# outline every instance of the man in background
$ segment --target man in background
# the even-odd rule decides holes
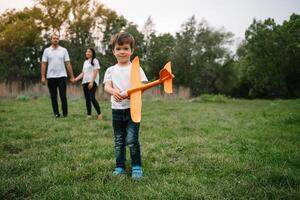
[[[43,53],[42,59],[41,70],[41,81],[43,85],[47,84],[50,92],[52,107],[55,118],[60,118],[60,113],[58,108],[57,93],[58,88],[61,101],[62,109],[62,113],[63,117],[68,117],[68,107],[66,93],[67,78],[67,74],[66,70],[67,68],[70,78],[70,80],[73,84],[74,80],[74,76],[68,52],[66,48],[59,46],[59,35],[54,32],[51,36],[51,46],[45,49]]]

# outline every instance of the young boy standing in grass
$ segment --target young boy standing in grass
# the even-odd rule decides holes
[[[121,32],[114,35],[111,39],[111,44],[113,53],[117,60],[117,64],[108,68],[105,73],[104,77],[105,91],[111,95],[112,118],[115,140],[115,147],[116,167],[113,172],[113,175],[121,175],[125,173],[126,148],[126,144],[129,146],[132,166],[132,178],[137,179],[142,178],[142,172],[141,153],[139,141],[139,124],[132,121],[130,113],[130,102],[128,98],[128,94],[126,92],[130,87],[130,79],[131,65],[130,58],[134,50],[134,39],[131,34],[125,32]],[[141,72],[142,82],[148,81],[141,67]]]

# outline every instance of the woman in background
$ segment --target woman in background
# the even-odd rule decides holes
[[[100,107],[95,97],[95,93],[97,88],[99,85],[99,71],[100,67],[98,59],[97,61],[95,50],[92,48],[87,48],[85,54],[85,63],[84,61],[82,72],[75,78],[75,82],[80,81],[78,80],[82,79],[82,85],[86,103],[87,114],[87,118],[91,118],[91,105],[92,103],[97,113],[97,118],[98,120],[102,120],[102,116]]]

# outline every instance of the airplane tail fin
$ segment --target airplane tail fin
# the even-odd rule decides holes
[[[164,90],[166,93],[171,94],[173,92],[172,87],[172,80],[174,77],[173,73],[172,75],[171,66],[171,62],[168,62],[160,72],[160,80],[163,80]]]

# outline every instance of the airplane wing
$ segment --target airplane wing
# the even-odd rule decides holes
[[[130,101],[131,117],[133,121],[137,123],[141,121],[141,116],[142,98],[142,93],[141,89],[130,94]],[[131,72],[131,77],[130,81],[131,85],[131,88],[135,88],[141,86],[141,73],[139,61],[138,57],[136,56],[133,61],[132,63]]]

